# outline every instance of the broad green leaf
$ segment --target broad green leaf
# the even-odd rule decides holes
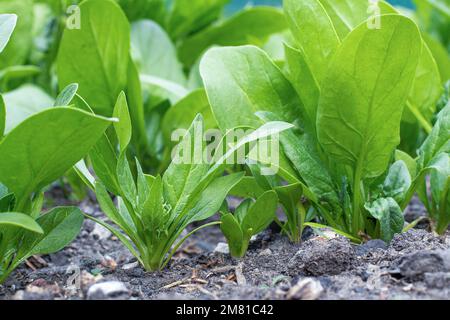
[[[177,53],[174,45],[166,33],[159,25],[152,21],[148,20],[142,20],[132,24],[131,29],[131,36],[132,56],[140,73],[160,78],[184,85],[186,81],[182,66],[177,57]],[[149,92],[153,95],[155,93]]]
[[[107,116],[111,116],[116,98],[125,87],[127,83],[127,74],[130,44],[130,27],[126,17],[118,5],[113,0],[91,0],[80,3],[81,21],[81,29],[65,29],[62,37],[57,60],[57,72],[60,89],[75,81],[79,84],[79,94],[84,97],[96,113]]]
[[[137,171],[137,184],[136,182],[138,199],[137,198],[138,212],[141,214],[145,204],[149,196],[150,190],[153,184],[153,181],[149,182],[148,178],[147,177],[144,173],[141,164],[140,164],[138,159],[135,160]]]
[[[163,185],[161,177],[157,176],[153,183],[143,210],[142,217],[143,224],[146,229],[151,233],[155,233],[164,228],[164,224],[167,220],[168,216],[168,212],[166,212],[164,206],[163,189]],[[151,236],[156,236],[152,234]]]
[[[388,197],[389,198],[381,198],[377,200],[370,204],[366,204],[365,207],[368,210],[372,217],[378,220],[380,224],[380,233],[381,239],[388,243],[390,242],[395,234],[401,232],[404,224],[404,220],[402,211],[396,201],[392,198]]]
[[[395,160],[397,161],[401,160],[402,161],[406,164],[406,166],[411,177],[415,177],[417,172],[417,163],[415,159],[414,159],[408,154],[400,150],[396,150],[395,153]]]
[[[255,202],[253,199],[249,198],[247,198],[239,204],[239,206],[235,209],[234,216],[239,224],[241,224],[249,209],[254,203]],[[240,181],[239,184],[241,183]],[[231,191],[230,194],[231,196]]]
[[[206,29],[185,40],[179,47],[179,56],[181,61],[187,66],[191,66],[206,49],[214,45],[227,46],[236,46],[250,44],[261,46],[266,42],[270,35],[281,32],[287,28],[284,16],[281,11],[275,8],[259,6],[257,7],[244,9],[235,15],[219,24]]]
[[[197,221],[201,221],[206,219],[218,212],[224,200],[228,194],[231,189],[242,179],[244,173],[236,173],[221,177],[214,180],[201,194],[199,199],[194,206],[192,210],[189,211],[188,215],[189,219],[189,223]]]
[[[122,192],[119,194],[124,196],[135,208],[137,204],[137,189],[132,172],[131,171],[127,158],[126,153],[122,153],[119,157],[117,165],[117,178]]]
[[[91,150],[89,154],[94,170],[98,178],[99,178],[109,191],[116,195],[120,194],[120,188],[119,183],[117,177],[117,164],[118,160],[115,151],[108,138],[106,134],[103,134],[93,148]]]
[[[276,187],[275,190],[280,202],[284,208],[285,212],[289,219],[294,219],[293,215],[297,213],[297,205],[301,198],[303,191],[301,184],[295,183],[296,184],[291,184],[283,186]]]
[[[235,218],[231,213],[227,213],[221,216],[221,223],[220,227],[223,233],[227,240],[229,247],[231,255],[237,257],[241,256],[241,250],[244,240],[244,236],[242,231],[238,222]]]
[[[5,68],[0,71],[0,82],[2,90],[6,92],[7,91],[11,90],[10,85],[14,86],[14,84],[23,79],[33,77],[41,72],[41,68],[31,65],[18,65],[20,66],[14,65],[16,66],[10,66]]]
[[[172,6],[170,14],[168,18],[167,27],[172,38],[176,39],[184,37],[205,27],[214,21],[220,16],[222,9],[230,0],[174,0]]]
[[[27,119],[7,135],[0,143],[0,179],[15,195],[19,200],[29,196],[34,192],[49,184],[61,176],[76,163],[83,158],[102,135],[111,122],[109,119],[98,117],[76,109],[68,108],[53,108],[41,112]]]
[[[150,19],[158,22],[163,24],[165,15],[165,0],[117,0],[120,5],[130,21],[134,21],[142,19]]]
[[[164,193],[164,198],[168,203],[175,214],[177,214],[187,205],[192,194],[207,173],[210,165],[203,160],[203,149],[204,145],[203,136],[203,121],[201,116],[197,116],[189,129],[183,137],[182,141],[178,144],[172,155],[177,155],[172,158],[172,162],[167,169],[163,177]]]
[[[162,100],[168,99],[172,104],[174,104],[187,95],[189,92],[187,88],[175,82],[158,77],[153,76],[144,74],[140,74],[140,79],[144,88],[148,88],[151,92],[151,88],[155,88],[159,91],[158,95],[164,99],[157,101],[162,103]]]
[[[326,77],[323,82],[318,111],[317,127],[318,137],[323,149],[334,161],[352,166],[356,171],[360,171],[363,178],[375,177],[383,173],[387,166],[393,151],[400,141],[399,135],[401,115],[413,82],[422,44],[419,32],[415,24],[407,18],[397,15],[385,15],[380,17],[382,29],[368,29],[364,23],[349,34],[331,61]]]
[[[306,60],[304,53],[285,44],[285,50],[288,76],[290,80],[297,92],[305,108],[308,118],[305,120],[315,123],[317,115],[317,110],[320,94],[320,87]],[[315,129],[315,125],[311,127]]]
[[[325,76],[330,59],[339,45],[340,41],[332,22],[329,16],[319,0],[284,0],[284,11],[291,30],[305,57],[307,64],[311,70],[317,82],[320,83]]]
[[[278,201],[277,193],[274,191],[267,191],[257,199],[255,203],[249,208],[245,216],[242,221],[242,231],[250,235],[255,235],[261,232],[272,222],[275,217]]]
[[[20,213],[17,213],[7,212],[5,213],[0,213],[0,225],[16,226],[36,233],[43,233],[42,229],[36,221],[28,215]]]
[[[37,254],[48,254],[56,252],[60,250],[75,239],[81,228],[83,221],[83,216],[80,210],[74,207],[60,207],[54,209],[38,218],[36,222],[43,228],[43,235],[37,235],[34,233],[25,233],[18,255],[19,256],[28,257]]]
[[[17,15],[17,23],[10,39],[0,56],[0,70],[10,66],[20,65],[24,64],[28,57],[33,41],[32,35],[33,15],[33,0],[2,0],[0,3],[0,12],[3,13],[13,14]]]
[[[449,54],[445,48],[436,40],[426,33],[422,33],[423,39],[432,53],[435,60],[439,69],[441,79],[444,83],[450,79],[450,58]]]
[[[418,166],[420,170],[426,168],[432,161],[436,156],[442,153],[450,153],[450,103],[448,103],[446,107],[439,113],[437,122],[435,124],[432,131],[418,151],[419,155]]]
[[[238,126],[246,126],[258,129],[262,122],[254,113],[258,111],[270,111],[277,115],[281,121],[294,122],[299,119],[301,111],[301,102],[293,87],[278,68],[262,50],[252,46],[213,48],[206,53],[201,63],[200,69],[210,104],[218,125],[223,132]]]
[[[114,127],[119,141],[120,149],[121,153],[125,151],[131,140],[132,134],[132,125],[126,98],[124,92],[121,92],[117,100],[113,113],[113,117],[117,118],[119,121],[114,123]]]
[[[339,199],[335,189],[331,175],[321,160],[319,152],[313,140],[307,135],[300,135],[291,130],[280,133],[280,139],[284,152],[298,173],[306,183],[309,188],[317,197],[319,202],[326,202],[338,213],[340,210]],[[258,113],[265,121],[274,121],[274,114],[264,113]]]
[[[17,15],[13,14],[0,14],[0,53],[2,52],[8,43],[15,27],[17,22]]]
[[[260,196],[264,193],[264,191],[259,185],[255,179],[255,178],[250,176],[246,176],[242,178],[242,180],[230,191],[230,195],[238,197],[245,198],[251,197],[252,198],[256,198]]]
[[[147,144],[147,140],[145,126],[145,122],[144,107],[142,90],[138,72],[136,67],[130,56],[128,66],[128,73],[126,93],[129,108],[130,116],[132,121],[133,137],[132,135],[133,141],[137,141],[137,144],[143,148],[145,148]]]
[[[78,90],[78,84],[76,83],[72,83],[65,87],[59,94],[56,99],[54,103],[54,106],[69,106],[74,98]]]
[[[0,95],[0,142],[5,132],[6,122],[6,109],[3,97],[4,96]]]
[[[204,120],[205,130],[211,129],[217,126],[213,115],[204,89],[199,89],[192,92],[172,106],[165,114],[162,123],[162,128],[165,140],[168,145],[172,144],[171,137],[173,132],[178,129],[188,129],[197,114],[201,114]]]
[[[353,0],[319,0],[329,16],[338,35],[341,40],[345,38],[353,29],[363,22],[369,19],[373,19],[374,14],[375,15],[398,13],[392,6],[383,1],[377,1],[377,6],[379,11],[376,12],[371,9],[369,1]]]
[[[408,168],[404,161],[400,160],[394,163],[389,169],[388,175],[386,177],[383,184],[383,192],[386,197],[390,197],[394,199],[397,203],[401,203],[405,196],[411,185],[412,181]]]
[[[442,91],[440,74],[435,61],[427,45],[424,42],[422,51],[417,68],[413,86],[407,101],[407,106],[409,109],[415,116],[426,130],[430,128],[431,130],[431,120],[436,108],[436,103],[440,97]]]
[[[31,84],[27,84],[18,88],[3,95],[6,109],[6,124],[5,133],[8,133],[29,117],[37,113],[53,106],[54,101],[50,96],[37,86]]]
[[[433,164],[433,169],[430,175],[430,183],[431,193],[434,203],[441,205],[446,202],[441,202],[441,199],[448,196],[449,189],[450,183],[450,154],[442,153],[436,159]]]

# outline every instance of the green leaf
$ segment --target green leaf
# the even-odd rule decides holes
[[[110,142],[106,134],[103,134],[100,138],[97,143],[92,149],[89,154],[94,170],[98,178],[99,178],[109,191],[116,195],[120,195],[120,188],[117,175],[118,159],[113,147]]]
[[[160,228],[162,229],[164,225],[167,221],[168,215],[164,208],[163,185],[161,177],[157,176],[153,183],[146,202],[145,202],[143,211],[142,215],[142,219],[144,227],[151,232],[151,233],[156,233]],[[154,234],[151,235],[155,236]]]
[[[450,58],[449,54],[445,48],[439,42],[429,35],[425,33],[422,33],[423,39],[432,53],[432,57],[433,56],[437,64],[442,81],[445,82],[450,78]]]
[[[404,223],[403,213],[396,201],[392,198],[388,197],[389,198],[382,198],[378,199],[370,204],[366,204],[365,207],[368,210],[372,217],[378,220],[380,224],[381,239],[388,243],[392,240],[394,234],[399,233],[402,231]]]
[[[7,114],[6,121],[5,134],[8,133],[29,117],[37,113],[53,106],[54,100],[40,88],[31,84],[27,84],[18,88],[3,95]]]
[[[320,0],[321,3],[329,16],[340,39],[344,39],[353,29],[363,22],[371,18],[375,14],[380,14],[378,15],[397,13],[397,11],[390,5],[383,1],[378,1],[377,4],[379,11],[376,13],[369,10],[370,3],[364,1],[354,0]]]
[[[76,163],[84,157],[111,123],[109,119],[98,117],[76,109],[68,108],[52,108],[39,113],[27,119],[7,135],[0,143],[0,180],[15,194],[17,199],[22,199],[29,196],[34,192],[49,184],[61,176]]]
[[[142,19],[150,19],[158,22],[163,24],[165,15],[165,0],[117,0],[120,5],[130,21],[134,21]]]
[[[0,17],[0,53],[4,50],[9,41],[17,22],[17,15],[13,14],[1,14]]]
[[[201,221],[206,219],[218,212],[224,200],[228,194],[231,189],[242,179],[244,173],[235,173],[215,179],[201,194],[199,200],[195,204],[193,208],[188,215],[189,219],[189,223],[197,221]]]
[[[400,150],[396,150],[395,153],[395,160],[398,161],[400,160],[404,162],[405,163],[411,177],[415,177],[417,172],[417,164],[415,159],[414,159],[408,154]]]
[[[197,116],[194,120],[189,130],[185,135],[180,143],[174,151],[173,155],[177,155],[167,169],[163,177],[164,191],[164,198],[169,204],[175,215],[179,213],[188,204],[190,196],[198,186],[207,173],[210,165],[203,160],[203,149],[204,145],[203,136],[203,121],[201,116]]]
[[[339,45],[340,41],[332,22],[329,16],[319,0],[284,0],[284,9],[287,20],[293,34],[301,49],[305,56],[306,62],[315,78],[319,84],[327,73],[327,67],[331,58]]]
[[[126,153],[122,153],[119,158],[117,165],[117,177],[122,192],[119,194],[124,196],[135,208],[137,204],[137,190],[133,175],[130,168],[127,158]]]
[[[0,12],[5,13],[13,14],[17,15],[17,23],[10,39],[0,56],[0,70],[10,66],[20,65],[24,64],[28,57],[33,41],[32,37],[33,15],[33,0],[23,0],[19,1],[13,0],[2,0],[0,3]]]
[[[101,182],[97,181],[95,184],[95,193],[100,207],[107,217],[116,224],[122,228],[125,229],[129,224],[125,222],[119,213],[105,187]]]
[[[170,14],[168,18],[167,27],[172,38],[176,39],[184,37],[207,26],[219,17],[223,8],[231,0],[174,0],[172,6]]]
[[[413,86],[407,101],[407,105],[410,111],[413,113],[425,130],[431,130],[431,119],[435,111],[437,102],[441,95],[442,90],[440,74],[435,61],[427,45],[424,42],[422,51],[417,68]]]
[[[203,31],[196,34],[182,42],[179,48],[179,55],[180,59],[185,65],[189,66],[193,65],[199,56],[208,48],[214,45],[227,46],[236,46],[250,44],[261,46],[266,42],[270,35],[281,32],[287,28],[284,16],[280,10],[275,8],[259,6],[257,7],[244,9],[235,15],[226,20]]]
[[[249,209],[254,203],[255,202],[253,199],[249,198],[247,198],[239,204],[239,206],[235,209],[234,216],[238,222],[240,224],[241,224]]]
[[[448,103],[446,107],[439,113],[437,122],[435,124],[432,131],[420,148],[418,152],[419,154],[419,158],[418,163],[419,171],[427,167],[438,154],[450,152],[450,103]]]
[[[21,213],[7,212],[5,213],[0,213],[0,225],[16,226],[36,233],[43,233],[42,229],[36,221],[28,215],[23,214]]]
[[[251,236],[259,233],[263,231],[272,222],[275,217],[278,201],[277,193],[274,191],[267,191],[257,199],[255,203],[249,208],[245,216],[242,221],[241,227],[244,233],[246,233]]]
[[[63,89],[57,97],[54,103],[54,106],[69,106],[74,98],[78,90],[78,84],[76,83],[71,83]]]
[[[38,218],[36,222],[41,226],[44,231],[42,235],[37,235],[34,233],[25,233],[22,244],[17,255],[24,258],[37,254],[48,254],[56,252],[60,250],[75,239],[81,228],[83,221],[83,216],[80,210],[74,207],[60,207],[54,209]]]
[[[162,121],[162,128],[165,141],[169,145],[174,144],[171,140],[171,136],[174,131],[180,129],[189,129],[190,126],[197,114],[201,114],[204,120],[205,130],[211,129],[217,126],[213,115],[204,89],[199,89],[190,93],[180,100],[167,111]]]
[[[127,147],[131,140],[132,134],[132,125],[126,98],[124,92],[121,92],[117,100],[113,113],[113,117],[119,119],[119,121],[114,123],[114,127],[119,141],[120,149],[121,153],[125,151]]]
[[[298,135],[293,130],[285,131],[280,134],[280,140],[282,144],[284,152],[296,170],[299,176],[301,176],[306,183],[308,187],[317,197],[319,202],[326,201],[336,212],[340,211],[339,199],[335,189],[331,175],[321,160],[319,151],[311,137],[307,135]],[[273,121],[275,118],[273,114],[267,113],[257,113],[266,121]]]
[[[287,66],[288,76],[291,82],[295,88],[305,108],[308,117],[306,121],[310,121],[315,124],[317,116],[317,110],[320,94],[320,87],[306,60],[305,54],[285,44],[285,50]],[[315,129],[315,126],[311,126]]]
[[[388,175],[386,177],[383,184],[383,192],[386,197],[390,197],[394,199],[397,203],[401,203],[403,201],[406,194],[411,185],[412,181],[408,168],[404,161],[400,160],[394,163],[389,169]]]
[[[227,240],[229,247],[231,255],[235,257],[242,257],[242,248],[244,240],[244,236],[240,226],[238,222],[235,218],[231,213],[227,213],[222,215],[220,228]]]
[[[327,75],[323,82],[318,111],[317,128],[319,140],[325,152],[336,162],[349,165],[361,172],[363,178],[375,177],[383,173],[387,166],[393,151],[400,141],[399,134],[400,122],[404,106],[412,84],[421,49],[421,38],[416,26],[410,19],[396,15],[385,15],[380,17],[382,26],[380,30],[368,29],[364,23],[350,33],[332,59]]]
[[[57,60],[57,72],[59,83],[61,89],[74,82],[79,83],[79,92],[93,108],[96,113],[107,116],[111,116],[116,98],[125,87],[127,83],[127,75],[130,44],[130,27],[126,17],[120,8],[113,0],[89,0],[81,3],[79,7],[81,14],[81,29],[65,29],[62,37]]]
[[[168,80],[181,85],[185,84],[186,80],[181,63],[178,61],[176,49],[170,38],[160,26],[154,22],[149,20],[142,20],[132,24],[131,29],[131,34],[132,56],[140,73]],[[153,95],[155,93],[149,92]]]
[[[0,95],[0,142],[5,132],[6,122],[6,109],[3,97],[4,96]]]
[[[254,113],[258,111],[270,111],[277,115],[281,121],[293,122],[298,120],[301,102],[293,87],[278,68],[262,50],[252,46],[215,48],[208,51],[203,58],[200,67],[201,73],[213,113],[221,130],[225,132],[230,129],[240,126],[246,126],[257,129],[262,123]]]
[[[246,198],[250,197],[252,198],[256,198],[260,196],[264,193],[265,190],[263,190],[254,177],[248,176],[246,176],[242,178],[242,180],[230,191],[230,195],[238,197]]]

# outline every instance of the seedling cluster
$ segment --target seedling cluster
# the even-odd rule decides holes
[[[31,255],[56,253],[76,238],[86,217],[110,230],[130,251],[147,271],[163,270],[186,239],[200,229],[219,224],[234,258],[245,258],[251,239],[275,222],[293,243],[300,243],[305,228],[328,228],[358,244],[377,238],[389,243],[395,235],[415,226],[406,224],[403,215],[413,197],[418,196],[428,213],[433,231],[443,235],[450,223],[450,114],[449,91],[450,68],[448,36],[449,8],[445,1],[418,1],[417,12],[406,13],[380,0],[376,10],[368,15],[368,3],[358,0],[284,0],[282,8],[257,6],[247,8],[229,17],[221,14],[229,0],[100,0],[66,1],[0,0],[0,284]],[[56,185],[70,189],[69,199],[78,201],[93,193],[107,220],[95,218],[74,207],[52,207],[47,192]],[[224,137],[218,141],[198,139],[197,128],[219,130]],[[195,161],[197,148],[212,150],[212,162]],[[225,137],[241,128],[254,130],[231,144]],[[263,151],[262,137],[276,143],[268,146],[277,159]],[[173,131],[185,129],[180,141],[172,141]],[[239,152],[246,161],[236,164],[232,161]],[[233,208],[228,202],[229,196],[241,201]],[[268,176],[266,168],[277,169]]]

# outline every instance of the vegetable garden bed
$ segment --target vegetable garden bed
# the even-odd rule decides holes
[[[282,8],[262,6],[248,7],[228,17],[222,14],[228,0],[77,0],[0,0],[0,299],[309,299],[450,299],[450,68],[448,34],[450,20],[448,3],[438,0],[417,0],[416,11],[394,7],[385,1],[337,0],[284,0]]]

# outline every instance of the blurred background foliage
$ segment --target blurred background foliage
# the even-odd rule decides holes
[[[247,5],[268,5],[281,6],[282,0],[232,0],[230,4],[227,9],[227,13],[231,13],[236,11]],[[391,4],[396,5],[404,6],[409,8],[413,8],[414,7],[411,0],[388,0]],[[363,1],[365,0],[360,0]]]

